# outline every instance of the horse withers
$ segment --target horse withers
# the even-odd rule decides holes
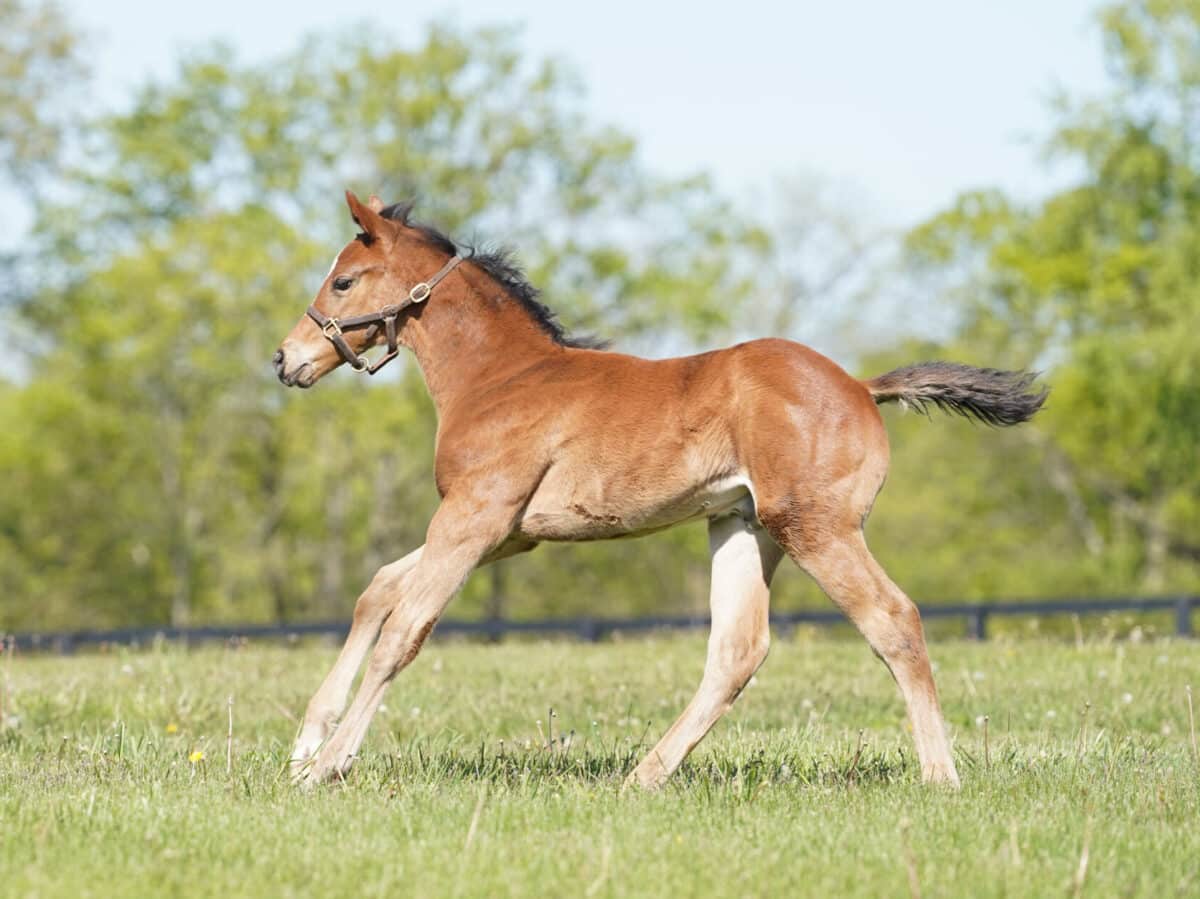
[[[347,192],[348,207],[361,232],[340,251],[312,304],[280,346],[273,363],[283,384],[307,388],[343,363],[372,373],[406,347],[417,358],[438,414],[435,477],[441,499],[423,546],[379,571],[356,603],[351,631],[333,668],[309,703],[291,759],[295,778],[311,783],[347,774],[390,680],[413,660],[448,604],[473,569],[545,543],[643,535],[701,517],[708,520],[712,563],[710,635],[703,680],[687,708],[628,777],[648,789],[661,785],[734,702],[769,652],[768,596],[773,573],[785,554],[810,575],[856,626],[893,675],[907,706],[924,781],[957,785],[958,779],[938,701],[918,610],[869,552],[862,529],[888,469],[890,447],[877,404],[898,401],[921,409],[931,404],[994,425],[1010,426],[1032,418],[1046,398],[1032,375],[940,362],[915,364],[863,382],[805,345],[764,338],[697,355],[655,361],[609,351],[569,336],[504,254],[460,255],[457,246],[437,230],[411,222],[408,207],[361,201]],[[370,651],[370,659],[355,699],[339,724],[355,675]],[[388,349],[375,364],[362,354],[377,344]]]

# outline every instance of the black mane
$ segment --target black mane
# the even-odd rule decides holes
[[[502,248],[479,251],[470,247],[468,258],[500,285],[508,296],[520,304],[533,320],[555,343],[567,347],[594,349],[606,349],[610,342],[591,336],[572,336],[560,322],[555,312],[540,301],[538,289],[529,283],[508,249]],[[413,203],[397,203],[383,209],[380,214],[385,218],[399,223],[418,232],[425,241],[441,251],[451,254],[461,251],[459,245],[435,227],[410,220]]]

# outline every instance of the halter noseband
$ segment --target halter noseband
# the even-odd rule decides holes
[[[397,339],[397,320],[403,310],[428,299],[434,287],[450,273],[465,258],[457,252],[434,276],[427,280],[414,285],[409,291],[408,302],[401,304],[389,304],[376,312],[342,319],[325,315],[312,304],[307,308],[306,313],[317,325],[328,340],[333,344],[341,358],[355,370],[373,375],[399,354]],[[364,328],[370,329],[365,337],[368,344],[376,335],[381,325],[385,331],[387,342],[387,353],[372,364],[365,356],[360,356],[353,351],[343,336],[343,331]]]

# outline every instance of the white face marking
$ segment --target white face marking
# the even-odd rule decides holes
[[[335,256],[327,273],[324,280],[328,279],[330,275],[332,275],[337,266],[338,262],[340,258],[340,251]]]

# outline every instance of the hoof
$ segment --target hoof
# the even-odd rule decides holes
[[[348,777],[354,762],[353,756],[347,758],[330,760],[325,753],[319,753],[316,757],[305,762],[297,769],[293,770],[293,782],[300,786],[307,788],[312,788],[319,785],[343,783]]]
[[[648,758],[641,763],[628,775],[623,784],[621,793],[634,789],[650,792],[656,791],[661,788],[669,776],[657,758]]]
[[[290,759],[290,775],[292,784],[303,789],[310,790],[330,779],[326,776],[322,776],[317,767],[316,758],[309,758],[304,760]]]
[[[305,724],[294,746],[289,762],[292,780],[297,783],[307,779],[323,749],[336,731],[336,725],[332,720],[320,725]]]
[[[947,765],[932,765],[922,769],[922,779],[924,783],[938,786],[957,791],[962,786],[953,764]]]

